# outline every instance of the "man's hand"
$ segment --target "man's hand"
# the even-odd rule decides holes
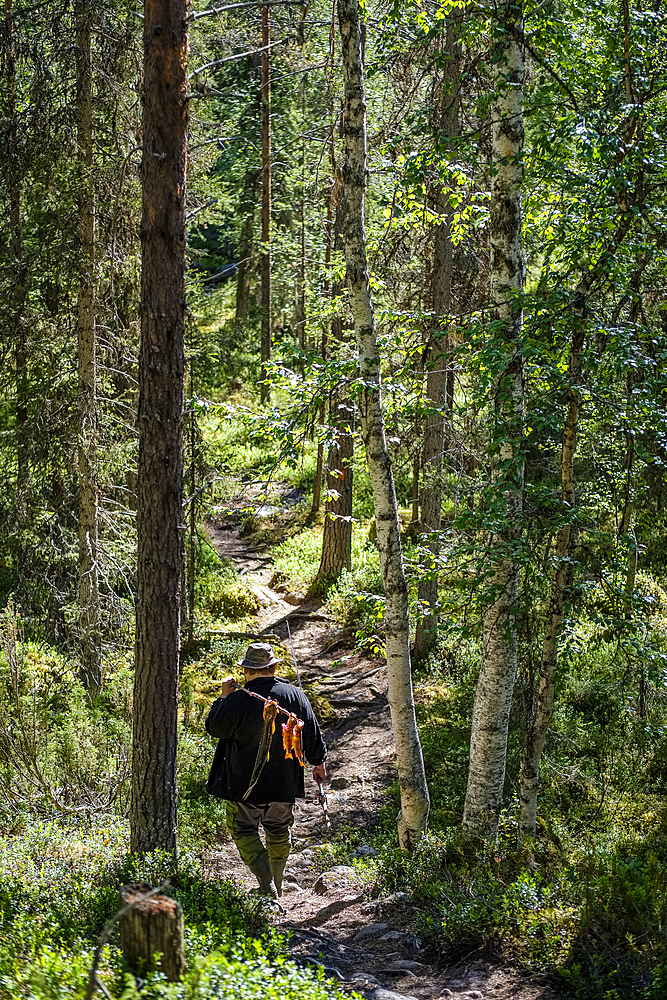
[[[320,781],[324,782],[326,779],[326,770],[325,765],[323,762],[322,764],[315,766],[312,773],[313,780],[316,784]]]
[[[236,681],[233,676],[229,676],[222,681],[221,688],[221,693],[220,697],[225,698],[235,690],[239,687]]]

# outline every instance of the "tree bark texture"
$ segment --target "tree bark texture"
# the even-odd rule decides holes
[[[318,443],[317,457],[315,477],[313,491],[313,497],[311,507],[311,514],[314,515],[319,512],[321,504],[321,492],[324,462],[324,442],[320,439]],[[322,401],[319,407],[318,415],[320,424],[324,424],[325,414],[325,401]]]
[[[8,166],[10,226],[10,238],[13,267],[12,317],[15,331],[14,345],[17,483],[16,507],[18,534],[22,536],[27,516],[28,462],[28,377],[27,373],[28,353],[26,323],[24,313],[27,295],[26,265],[24,256],[21,203],[22,191],[18,145],[16,60],[14,38],[14,17],[13,0],[5,0],[4,6],[5,24],[5,78],[7,114],[9,121],[9,150],[5,151]],[[18,568],[20,577],[25,555],[18,544]]]
[[[120,918],[120,939],[122,955],[127,968],[144,979],[149,971],[158,971],[163,973],[169,982],[175,982],[180,979],[186,968],[184,949],[184,925],[182,908],[178,902],[160,893],[156,893],[147,899],[137,902],[142,896],[151,891],[151,887],[144,883],[129,883],[120,889],[120,901],[121,907],[133,904]],[[156,954],[160,956],[156,964],[155,958]]]
[[[327,457],[327,491],[332,495],[326,506],[327,516],[324,524],[321,561],[316,579],[318,583],[330,583],[337,579],[344,568],[351,569],[352,513],[353,491],[352,467],[354,443],[353,433],[354,411],[351,401],[343,402],[334,393],[330,407],[330,423],[334,431],[334,439]],[[345,212],[345,202],[339,190],[336,206],[333,239],[334,249],[338,252],[344,252],[343,231]],[[335,349],[341,347],[343,340],[343,319],[339,310],[331,318],[331,342]],[[344,281],[334,280],[331,289],[332,298],[337,301],[344,293]],[[323,357],[329,347],[323,336]]]
[[[537,803],[540,780],[540,765],[554,706],[554,689],[558,655],[558,644],[571,568],[576,533],[573,523],[576,507],[574,467],[580,408],[580,392],[581,356],[584,340],[584,323],[579,321],[574,330],[570,356],[568,397],[561,452],[561,496],[567,519],[558,532],[553,564],[549,605],[542,650],[537,694],[527,729],[527,736],[520,781],[520,801],[519,834],[523,839],[535,837],[537,824]]]
[[[440,547],[443,454],[445,442],[445,411],[448,405],[448,379],[451,349],[449,330],[453,253],[451,230],[453,211],[447,192],[440,183],[436,192],[436,203],[442,222],[434,227],[433,236],[432,304],[433,316],[426,362],[427,371],[426,400],[427,414],[424,425],[422,456],[421,522],[430,554],[423,562],[418,585],[418,597],[423,612],[417,624],[414,648],[414,659],[422,659],[434,648],[437,640],[438,615],[436,609],[438,598],[438,582],[437,563]],[[446,149],[458,135],[458,118],[460,98],[460,48],[456,41],[455,25],[450,22],[447,26],[445,38],[445,65],[442,88],[438,146]]]
[[[316,578],[317,582],[328,584],[339,578],[343,569],[351,570],[353,475],[354,440],[353,436],[354,410],[351,401],[344,402],[334,399],[331,409],[331,423],[335,437],[329,451],[327,466],[327,489],[329,496],[326,506],[327,515],[324,526],[321,561]]]
[[[341,294],[339,283],[330,279],[330,266],[333,246],[340,240],[340,247],[342,251],[342,215],[339,209],[339,189],[333,135],[335,122],[333,112],[333,98],[330,109],[331,129],[329,144],[329,153],[332,175],[328,189],[326,202],[327,208],[324,293],[335,298]],[[324,445],[321,439],[318,444],[317,462],[311,511],[314,515],[320,510],[322,478],[324,462]],[[322,330],[321,351],[321,359],[326,361],[328,352],[328,331],[325,323]],[[324,424],[325,410],[325,403],[323,399],[320,410],[320,423]],[[333,212],[334,202],[336,206],[335,223],[333,225]],[[335,320],[332,319],[332,331]]]
[[[241,233],[239,244],[239,261],[238,266],[235,320],[237,325],[247,320],[249,314],[250,292],[252,268],[253,239],[255,207],[257,199],[259,174],[257,170],[247,169],[245,174],[239,209],[242,218]]]
[[[78,463],[79,485],[79,593],[78,597],[79,641],[82,680],[91,698],[100,693],[103,684],[98,557],[97,411],[96,386],[95,277],[94,245],[95,229],[93,179],[93,109],[91,36],[92,8],[89,0],[75,0],[75,17],[77,36],[76,60],[77,104],[77,141],[81,175],[79,184],[78,225],[80,244],[78,301],[77,306],[78,354]]]
[[[521,235],[521,185],[522,181],[524,52],[522,47],[523,17],[520,0],[505,0],[496,7],[492,152],[492,186],[490,224],[492,310],[506,362],[496,381],[491,445],[497,456],[496,487],[502,494],[501,513],[489,539],[488,556],[490,570],[483,621],[482,660],[473,709],[469,772],[463,819],[466,834],[494,841],[497,837],[505,773],[509,719],[517,662],[517,627],[520,564],[514,554],[520,538],[524,480],[523,441],[524,384],[522,344],[523,317],[520,298],[523,289],[524,269]]]
[[[305,153],[306,145],[305,131],[301,138],[300,164],[301,172],[300,212],[300,264],[295,297],[295,330],[299,347],[304,352],[306,348],[306,157]],[[305,99],[307,87],[307,76],[305,72],[300,81],[300,95],[302,128],[305,129],[306,114],[305,105]],[[306,9],[305,5],[302,11],[302,19]]]
[[[429,798],[416,720],[412,684],[409,641],[408,598],[402,555],[397,505],[391,463],[387,450],[380,380],[380,363],[368,272],[364,210],[366,179],[366,106],[358,0],[339,0],[338,6],[345,84],[344,136],[345,140],[345,162],[343,168],[346,204],[344,234],[348,289],[356,336],[362,387],[359,399],[362,434],[373,495],[381,569],[386,602],[385,619],[389,701],[396,748],[402,810],[398,820],[399,842],[403,849],[411,849],[426,829],[429,807]]]
[[[185,274],[186,144],[188,114],[186,0],[146,0],[144,7],[144,93],[142,181],[142,296],[139,405],[138,544],[132,793],[130,812],[132,852],[144,853],[159,849],[176,853],[176,764],[177,698],[180,640],[180,592],[183,545],[182,507]]]
[[[261,97],[262,103],[262,240],[261,271],[261,383],[260,395],[261,403],[269,400],[268,366],[271,356],[271,254],[270,246],[271,232],[271,91],[270,35],[269,3],[264,1],[261,13],[262,31]]]

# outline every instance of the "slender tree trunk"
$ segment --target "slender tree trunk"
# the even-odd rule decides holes
[[[194,641],[196,573],[196,502],[195,498],[197,485],[196,470],[196,435],[195,386],[195,359],[193,354],[190,360],[190,405],[189,409],[190,425],[190,491],[191,499],[189,507],[189,529],[187,571],[187,639],[191,647]]]
[[[319,512],[321,504],[321,491],[323,474],[324,458],[324,444],[322,440],[319,440],[318,445],[315,478],[313,490],[313,498],[311,508],[311,514],[314,515]],[[323,400],[319,407],[319,420],[320,424],[324,424],[325,412],[325,403]],[[325,339],[323,335],[323,344]]]
[[[553,565],[549,606],[541,657],[538,689],[534,707],[529,723],[520,781],[520,801],[519,834],[521,838],[532,838],[536,836],[538,791],[540,783],[540,765],[554,706],[554,687],[558,656],[558,644],[571,568],[576,534],[573,522],[576,506],[574,467],[580,408],[580,392],[581,356],[584,340],[584,322],[579,320],[574,330],[569,365],[569,383],[567,409],[561,451],[561,494],[564,508],[567,512],[567,521],[558,532]]]
[[[450,311],[453,251],[451,236],[452,211],[447,192],[439,184],[435,199],[442,222],[433,228],[434,250],[432,280],[433,320],[426,364],[427,368],[426,405],[429,410],[424,426],[422,462],[421,516],[422,530],[427,537],[430,554],[423,564],[418,586],[418,598],[423,611],[417,625],[414,648],[415,660],[422,659],[435,647],[437,639],[438,615],[436,609],[438,598],[438,581],[437,562],[440,549],[443,456],[445,433],[445,410],[448,400],[448,370],[451,366],[450,356],[451,352],[448,315]],[[460,94],[460,49],[456,41],[456,26],[450,22],[447,26],[445,38],[446,58],[442,90],[438,147],[446,147],[457,137]]]
[[[28,355],[26,326],[24,312],[27,294],[26,266],[24,256],[21,208],[21,186],[18,151],[16,68],[14,41],[14,19],[13,0],[5,0],[5,62],[7,109],[9,124],[10,152],[13,161],[10,166],[9,197],[10,223],[10,238],[13,263],[13,280],[12,311],[15,330],[14,354],[17,476],[16,512],[19,541],[17,554],[19,578],[22,574],[25,553],[23,539],[27,516],[28,462],[28,386],[27,365]]]
[[[132,791],[130,808],[131,852],[140,854],[159,849],[176,854],[176,781],[177,703],[180,638],[180,593],[183,540],[182,517],[185,276],[186,142],[188,114],[186,0],[144,0],[144,88],[142,190],[142,298],[139,405],[138,544]]]
[[[627,427],[626,432],[627,451],[626,462],[626,480],[622,515],[619,527],[619,537],[627,541],[628,549],[628,563],[626,572],[625,589],[626,598],[624,611],[627,618],[632,617],[632,601],[638,564],[638,551],[636,535],[632,526],[635,505],[633,497],[633,470],[636,453],[634,431]],[[632,371],[627,376],[627,402],[628,410],[632,408],[633,390]],[[637,319],[637,310],[634,301],[630,313],[630,322],[635,323]]]
[[[271,229],[271,128],[270,121],[271,111],[270,38],[269,3],[265,1],[262,5],[262,55],[261,78],[262,114],[262,241],[261,272],[261,357],[262,364],[260,398],[262,403],[268,401],[270,394],[268,382],[268,366],[271,356],[271,253],[270,249]]]
[[[358,0],[339,0],[338,6],[345,84],[345,162],[343,169],[346,203],[344,234],[348,287],[358,349],[360,375],[363,387],[359,400],[363,439],[373,495],[381,569],[386,602],[386,635],[389,701],[396,748],[402,810],[398,820],[399,842],[403,849],[412,849],[427,827],[429,799],[416,720],[412,685],[409,640],[408,596],[402,557],[398,512],[391,463],[387,449],[380,386],[380,364],[367,262],[364,204],[367,171],[366,154],[366,107]]]
[[[332,227],[334,198],[337,197],[338,185],[336,181],[337,175],[332,139],[330,145],[330,156],[332,171],[332,180],[327,197],[327,238],[325,252],[325,263],[326,273],[324,290],[326,295],[330,294],[334,300],[342,294],[343,286],[339,281],[330,282],[329,271],[331,260],[332,245],[339,251],[343,251],[342,229],[344,206],[339,197],[335,206],[335,221]],[[312,514],[316,513],[320,510],[322,480],[324,461],[324,445],[321,440],[318,445],[317,463],[313,495]],[[342,321],[340,315],[334,315],[331,321],[331,336],[333,341],[339,344],[342,339]],[[325,326],[322,333],[321,356],[323,361],[327,359],[329,348],[329,337]],[[325,412],[325,403],[323,399],[320,410],[320,422],[324,424]],[[325,543],[323,536],[323,549]]]
[[[334,398],[331,408],[331,424],[334,430],[335,439],[329,451],[327,467],[327,489],[329,496],[326,506],[327,515],[324,526],[321,560],[316,579],[316,584],[329,584],[338,579],[343,569],[351,570],[352,512],[353,488],[353,440],[354,408],[350,401],[342,402]]]
[[[97,409],[96,388],[95,273],[94,250],[95,227],[93,181],[93,141],[91,32],[92,10],[89,0],[75,0],[75,15],[77,38],[76,63],[77,89],[77,137],[81,174],[79,190],[78,225],[81,248],[79,264],[78,321],[78,443],[79,498],[79,641],[82,680],[90,696],[95,697],[100,693],[103,684],[98,557]]]
[[[335,494],[327,502],[327,516],[324,524],[321,561],[316,579],[318,584],[330,583],[339,577],[344,568],[351,569],[352,512],[353,492],[352,468],[354,441],[352,431],[354,423],[354,409],[351,401],[342,403],[334,391],[330,405],[330,424],[334,428],[335,438],[330,447],[327,459],[327,490]],[[333,240],[336,252],[344,251],[343,232],[345,213],[345,201],[343,196],[336,204]],[[343,320],[340,312],[336,312],[331,319],[331,341],[335,350],[340,349],[343,341]],[[338,299],[344,292],[343,281],[334,280],[331,290],[333,299]],[[323,337],[323,349],[327,346]],[[339,477],[342,472],[346,478]]]
[[[419,485],[421,465],[421,457],[418,449],[413,456],[412,502],[411,508],[411,522],[414,524],[419,523],[420,495]]]
[[[246,169],[239,209],[242,217],[242,225],[239,243],[239,261],[238,266],[235,321],[237,325],[247,320],[249,313],[250,291],[252,267],[254,216],[259,175],[258,170]]]
[[[540,676],[535,706],[529,722],[521,777],[519,830],[521,838],[535,837],[537,820],[537,800],[540,779],[539,769],[554,705],[554,686],[558,655],[558,643],[564,603],[573,579],[572,555],[576,547],[576,532],[571,522],[564,525],[558,533],[551,586],[550,601],[540,666]],[[578,285],[573,298],[573,310],[577,318],[573,336],[569,367],[568,405],[564,427],[561,457],[561,482],[562,498],[573,516],[576,502],[574,471],[574,463],[580,406],[579,384],[585,331],[584,313],[587,296],[596,279],[605,269],[620,247],[630,229],[632,217],[621,204],[622,215],[617,227],[595,264],[586,271]],[[629,531],[631,519],[630,476],[634,446],[631,438],[628,443],[626,499],[619,533]],[[634,572],[636,568],[636,544],[630,554],[626,587],[634,589]],[[640,702],[644,683],[640,678]]]
[[[307,82],[307,74],[303,74],[300,84],[301,110],[301,123],[302,131],[300,157],[301,177],[300,208],[300,262],[296,293],[295,312],[295,321],[297,341],[301,350],[305,352],[306,346],[306,206],[306,160],[305,151],[306,147],[305,134],[305,98]],[[302,12],[302,20],[305,13],[305,7]]]
[[[500,343],[507,359],[496,385],[492,446],[499,458],[496,479],[498,490],[502,490],[504,526],[490,535],[488,556],[491,573],[487,593],[488,604],[484,612],[482,662],[473,709],[469,772],[462,827],[469,836],[496,840],[505,774],[509,717],[517,665],[517,626],[520,563],[514,555],[520,538],[525,466],[522,454],[524,396],[522,340],[523,315],[519,300],[523,287],[524,267],[521,238],[521,184],[522,180],[524,52],[519,39],[523,33],[522,0],[504,0],[496,7],[492,152],[493,168],[490,226],[491,264],[491,293],[494,317],[501,324]]]

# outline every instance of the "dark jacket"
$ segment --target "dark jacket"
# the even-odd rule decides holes
[[[326,757],[326,747],[318,724],[308,699],[301,690],[281,678],[264,676],[252,680],[226,697],[217,699],[211,708],[205,724],[208,734],[219,738],[206,788],[211,795],[232,801],[241,801],[249,786],[255,762],[263,725],[263,703],[247,694],[245,688],[274,701],[304,721],[302,736],[304,758],[313,766],[323,763]],[[278,713],[270,749],[269,757],[253,790],[246,801],[256,805],[277,801],[290,802],[305,796],[304,769],[295,759],[285,759],[282,738],[282,723],[288,722],[285,715]]]

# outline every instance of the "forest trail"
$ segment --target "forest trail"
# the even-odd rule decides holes
[[[526,976],[473,952],[452,966],[424,948],[414,926],[419,912],[404,893],[370,901],[353,868],[335,863],[324,873],[314,866],[313,846],[327,844],[341,827],[372,830],[387,799],[386,788],[394,779],[394,747],[386,691],[386,667],[382,661],[370,661],[344,647],[346,638],[322,612],[317,602],[296,603],[297,598],[270,589],[273,572],[270,555],[241,538],[237,523],[209,522],[209,536],[218,553],[234,562],[240,574],[250,579],[263,604],[257,616],[257,633],[277,638],[289,652],[288,623],[304,686],[315,681],[335,712],[335,718],[322,724],[327,746],[327,797],[332,829],[328,830],[309,769],[306,781],[306,799],[296,803],[292,853],[286,870],[281,903],[286,913],[276,917],[276,926],[290,932],[294,960],[324,967],[326,974],[370,1000],[438,1000],[453,996],[470,1000],[565,1000],[564,994],[554,991],[543,978]],[[242,862],[229,838],[215,846],[206,857],[206,866],[215,877],[230,877],[250,890],[257,882]],[[357,853],[360,857],[374,853],[362,839]]]

